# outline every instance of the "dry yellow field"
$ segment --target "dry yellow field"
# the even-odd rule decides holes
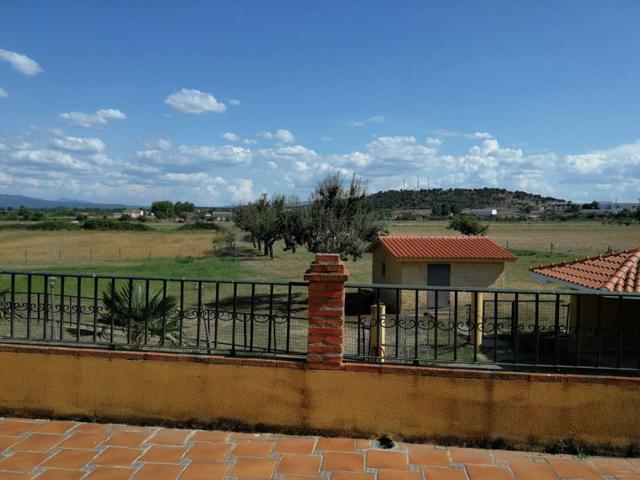
[[[274,260],[259,255],[233,260],[221,260],[210,255],[215,232],[184,232],[171,225],[163,225],[159,229],[147,232],[30,231],[0,231],[0,269],[36,269],[78,271],[132,273],[146,275],[203,276],[207,277],[300,280],[313,257],[302,247],[294,254],[282,251],[281,245],[276,245]],[[610,248],[616,250],[640,247],[640,226],[606,225],[597,222],[521,223],[491,223],[488,236],[503,246],[507,245],[519,258],[517,262],[506,264],[506,285],[512,288],[544,288],[541,284],[533,282],[529,277],[529,267],[602,252]],[[402,235],[451,235],[444,222],[415,223],[407,222],[386,225],[390,233]],[[371,282],[371,255],[365,254],[359,261],[348,263],[352,281]],[[187,257],[203,259],[193,263],[184,263]],[[251,245],[240,242],[245,248]]]
[[[144,232],[103,232],[81,231],[1,231],[0,236],[0,262],[22,262],[31,263],[54,262],[61,261],[65,263],[125,259],[152,258],[167,258],[191,256],[200,257],[206,255],[211,250],[213,234],[209,232],[185,233],[156,231]]]
[[[604,224],[597,222],[495,222],[490,224],[488,236],[502,246],[508,245],[510,249],[549,252],[553,243],[553,252],[579,255],[588,255],[600,253],[606,251],[610,248],[614,250],[621,250],[633,248],[640,248],[640,225],[624,225]],[[388,227],[391,233],[399,235],[452,235],[451,231],[446,229],[446,222],[413,223],[406,222],[393,224]]]

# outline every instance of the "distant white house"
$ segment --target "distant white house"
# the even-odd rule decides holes
[[[136,209],[128,208],[126,209],[125,209],[121,212],[115,212],[113,215],[114,218],[120,218],[126,215],[133,219],[136,219],[140,217],[145,216],[145,211],[142,209]]]
[[[468,214],[472,216],[483,218],[492,218],[497,216],[498,214],[498,210],[493,208],[485,208],[483,209],[473,209],[468,211]]]

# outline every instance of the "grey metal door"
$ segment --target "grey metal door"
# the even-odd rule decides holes
[[[451,264],[427,264],[427,286],[450,286]],[[437,297],[438,308],[448,307],[449,303],[449,291],[439,291]],[[435,300],[436,296],[434,291],[429,291],[427,296],[428,308],[435,308]]]

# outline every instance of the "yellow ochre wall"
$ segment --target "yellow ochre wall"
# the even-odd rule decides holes
[[[330,371],[289,368],[252,360],[253,365],[209,364],[180,361],[142,360],[108,357],[24,352],[0,351],[0,410],[6,413],[66,417],[89,417],[127,421],[185,422],[190,421],[206,424],[224,420],[254,426],[365,436],[388,434],[396,438],[411,439],[451,438],[477,440],[501,437],[516,446],[552,443],[571,437],[590,443],[609,443],[621,447],[638,440],[640,432],[640,379],[611,379],[563,376],[514,374],[506,375],[468,372],[456,373],[450,370],[372,367],[367,371],[349,371],[363,366],[347,366],[346,370]]]

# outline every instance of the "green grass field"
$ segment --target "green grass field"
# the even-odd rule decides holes
[[[178,231],[179,225],[159,223],[151,232],[21,231],[0,231],[0,268],[4,270],[41,271],[195,278],[278,280],[300,280],[313,256],[300,248],[295,254],[283,251],[281,245],[276,245],[274,260],[258,255],[245,255],[236,259],[214,257],[211,252],[214,232],[190,232]],[[518,261],[506,265],[506,285],[511,288],[540,288],[544,286],[530,280],[528,270],[530,266],[556,262],[605,251],[609,248],[620,249],[636,248],[640,246],[640,226],[604,225],[598,222],[534,223],[515,223],[497,222],[491,224],[488,236],[498,243],[509,248],[518,257]],[[393,234],[412,235],[451,235],[444,222],[405,222],[388,224],[386,228]],[[371,282],[371,255],[366,255],[356,262],[348,261],[351,280],[358,282]],[[245,250],[252,245],[240,240],[239,245]]]

